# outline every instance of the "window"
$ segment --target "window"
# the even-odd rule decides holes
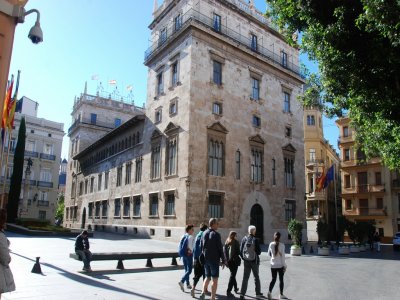
[[[310,148],[309,150],[309,154],[310,158],[309,156],[311,162],[315,162],[316,160],[316,150],[312,148]]]
[[[241,169],[240,171],[241,159],[241,154],[239,150],[237,150],[235,155],[236,167],[235,171],[236,179],[240,179]]]
[[[76,195],[76,183],[74,178],[71,185],[71,196],[73,199]]]
[[[292,135],[292,131],[291,127],[287,126],[285,128],[285,136],[290,138]]]
[[[256,35],[252,34],[251,35],[251,50],[256,51],[258,51],[258,40]]]
[[[93,202],[90,202],[88,205],[88,217],[91,218],[93,217]]]
[[[46,143],[44,144],[43,153],[45,154],[52,155],[53,153],[53,144]]]
[[[100,208],[101,202],[99,201],[95,203],[95,216],[96,218],[100,218]]]
[[[150,208],[149,215],[152,216],[158,216],[158,194],[156,193],[152,194],[150,194]]]
[[[159,45],[163,45],[166,42],[167,38],[167,28],[163,28],[160,32],[159,41]]]
[[[290,103],[290,94],[286,92],[284,92],[284,111],[285,113],[289,113],[291,112]]]
[[[276,163],[275,159],[272,159],[272,185],[276,185]]]
[[[255,100],[259,100],[260,90],[260,81],[257,79],[252,77],[251,79],[252,85],[252,90],[251,99]]]
[[[41,211],[41,209],[38,213],[38,218],[41,220],[46,220],[46,211]]]
[[[345,188],[350,188],[351,186],[351,179],[350,175],[344,175],[345,184]]]
[[[218,176],[223,176],[224,174],[224,145],[223,143],[219,141],[215,141],[211,139],[210,141],[209,139],[209,150],[208,157],[209,155],[208,171],[209,175]]]
[[[114,217],[119,217],[121,212],[121,200],[120,198],[116,198],[114,201]]]
[[[176,114],[177,112],[177,103],[176,101],[172,101],[169,106],[169,114],[172,115]]]
[[[214,14],[213,17],[213,27],[215,31],[220,32],[221,30],[221,17],[220,15]]]
[[[307,115],[307,125],[310,126],[315,126],[315,116],[311,115]]]
[[[261,121],[260,117],[253,115],[252,123],[254,127],[260,128],[261,126]]]
[[[84,193],[87,194],[88,192],[88,181],[86,178],[85,183],[85,189]]]
[[[177,153],[177,142],[176,138],[172,138],[172,139],[167,140],[166,149],[166,175],[172,175],[176,174]]]
[[[131,183],[131,172],[132,164],[133,163],[129,162],[127,164],[126,162],[125,177],[125,185],[127,185]]]
[[[183,15],[179,14],[174,18],[174,31],[178,31],[182,26],[182,16]]]
[[[122,121],[121,120],[120,118],[115,118],[114,123],[114,127],[116,128],[120,126]]]
[[[97,114],[91,113],[91,124],[95,125],[97,120]]]
[[[109,171],[107,171],[106,173],[105,171],[104,189],[107,190],[108,188],[109,175]]]
[[[157,123],[161,122],[162,118],[162,111],[161,109],[157,109],[155,112],[155,123]]]
[[[82,180],[79,184],[79,195],[80,197],[83,193],[83,184]]]
[[[213,63],[213,82],[218,85],[222,85],[222,63],[219,62],[214,60]]]
[[[348,126],[344,126],[343,129],[343,137],[348,137],[349,135],[349,130]]]
[[[251,181],[258,183],[262,182],[263,180],[263,152],[259,149],[252,149],[251,152]]]
[[[160,146],[159,144],[152,146],[151,159],[151,171],[150,178],[153,179],[159,178],[160,176],[161,159]]]
[[[220,194],[214,194],[210,193],[209,195],[208,212],[209,218],[222,218],[223,216],[223,210],[222,195]]]
[[[52,180],[52,175],[50,169],[41,169],[40,174],[40,181],[49,182],[53,181]]]
[[[108,202],[109,201],[106,200],[102,201],[102,218],[106,219],[107,218],[108,210]]]
[[[170,216],[175,215],[175,197],[173,193],[170,193],[166,195],[165,211],[165,215]]]
[[[141,196],[134,196],[133,199],[133,205],[134,205],[133,209],[133,213],[135,217],[139,217],[141,214]]]
[[[295,187],[294,176],[294,159],[288,158],[284,158],[284,174],[285,186],[289,188],[291,188]]]
[[[382,185],[381,174],[381,172],[375,172],[375,184],[378,185]]]
[[[344,159],[345,161],[349,161],[350,159],[350,149],[346,148],[344,150]]]
[[[136,183],[141,182],[142,166],[142,159],[141,157],[136,159],[135,177],[135,181]]]
[[[177,86],[178,82],[178,63],[177,61],[175,62],[171,65],[171,82],[172,86]]]
[[[94,177],[91,177],[90,182],[90,193],[93,193],[94,191]]]
[[[102,174],[98,174],[98,191],[102,190],[101,189],[102,181]]]
[[[212,108],[212,112],[213,114],[222,115],[222,104],[218,102],[214,102]]]
[[[157,86],[156,95],[159,96],[162,94],[163,94],[163,74],[161,71],[157,76]]]
[[[287,67],[288,65],[287,57],[287,53],[284,51],[282,51],[281,54],[281,63],[283,67]]]
[[[26,149],[27,151],[34,152],[35,152],[35,141],[32,141],[28,140],[26,144],[25,150]]]
[[[130,198],[128,197],[124,197],[123,200],[123,216],[125,217],[129,217],[130,213]]]
[[[296,204],[294,200],[285,200],[285,221],[287,221],[287,222],[295,218],[296,216]]]
[[[383,198],[376,198],[376,208],[379,209],[383,209]]]
[[[118,166],[120,167],[117,167],[117,172],[116,185],[117,187],[121,186],[122,178],[122,166]]]
[[[43,191],[40,191],[39,200],[42,201],[47,201],[48,195],[48,193]]]
[[[10,151],[14,151],[16,146],[16,139],[15,138],[11,138],[10,143]]]

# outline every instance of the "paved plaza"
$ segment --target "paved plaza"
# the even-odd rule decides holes
[[[80,299],[119,299],[192,299],[189,292],[182,293],[177,284],[183,273],[183,269],[170,266],[171,259],[153,259],[154,269],[145,268],[145,260],[124,261],[126,271],[115,270],[117,261],[98,261],[92,262],[93,273],[81,273],[82,262],[70,259],[69,254],[74,250],[74,238],[61,238],[29,237],[9,232],[7,234],[11,243],[12,257],[11,268],[13,272],[17,288],[15,292],[3,294],[1,299],[43,299],[47,300]],[[315,255],[304,255],[300,257],[287,256],[288,271],[285,276],[285,295],[294,300],[329,299],[400,299],[400,252],[393,252],[391,246],[384,246],[382,253],[368,252],[342,257],[335,254],[328,257],[322,257]],[[90,239],[92,252],[110,252],[177,250],[177,243],[152,240],[135,239],[125,236],[96,232],[94,237]],[[268,285],[271,278],[267,256],[264,251],[261,256],[260,274],[262,287],[262,292],[266,295]],[[220,274],[220,280],[218,290],[218,299],[228,299],[225,295],[230,271],[223,269]],[[40,257],[42,274],[31,273],[36,256]],[[255,299],[254,282],[250,277],[247,299]],[[238,272],[237,278],[240,287],[243,270],[242,265]],[[278,299],[278,281],[273,292],[274,299]],[[201,294],[197,291],[196,298]]]

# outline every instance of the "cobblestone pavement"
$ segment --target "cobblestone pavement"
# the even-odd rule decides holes
[[[81,273],[82,263],[69,258],[69,253],[73,252],[74,238],[61,238],[29,237],[8,232],[7,234],[11,243],[12,257],[11,268],[13,272],[17,288],[15,292],[3,294],[2,299],[62,300],[67,299],[119,299],[192,299],[188,290],[182,293],[177,284],[183,273],[183,269],[170,266],[170,259],[153,259],[154,269],[145,268],[145,260],[124,261],[126,271],[115,270],[117,261],[98,261],[92,262],[93,273]],[[325,257],[314,255],[305,255],[298,257],[287,256],[288,269],[285,275],[285,295],[292,300],[355,299],[400,299],[400,252],[394,252],[391,246],[382,246],[382,252],[365,252],[344,257],[333,251],[331,256]],[[92,252],[114,251],[119,252],[132,251],[177,250],[177,243],[152,240],[134,239],[126,236],[95,232],[95,237],[90,239]],[[260,271],[262,292],[266,295],[268,285],[271,278],[267,254],[262,252]],[[218,299],[229,299],[225,296],[229,275],[229,270],[221,270],[218,291]],[[31,273],[36,257],[40,257],[42,274]],[[246,299],[255,299],[254,283],[251,276]],[[237,279],[240,286],[244,267],[240,266]],[[278,299],[278,282],[273,292],[274,299]],[[310,244],[305,249],[309,254]],[[200,294],[199,289],[196,294],[197,299]],[[178,259],[178,264],[182,264]]]

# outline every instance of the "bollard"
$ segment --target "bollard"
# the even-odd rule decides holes
[[[179,265],[177,263],[176,257],[172,257],[172,260],[171,265],[175,266]]]
[[[313,247],[311,246],[309,253],[311,254],[314,253]]]
[[[148,258],[147,260],[146,267],[152,268],[153,266],[151,259],[152,258]]]
[[[121,258],[119,261],[118,259],[117,267],[116,268],[120,270],[124,270],[123,260],[122,262]]]
[[[332,243],[330,249],[332,251],[334,251],[334,245]]]
[[[302,254],[306,254],[305,251],[305,249],[303,245],[302,247]]]
[[[41,268],[39,261],[40,257],[36,257],[36,261],[33,267],[31,272],[34,273],[40,274],[42,273]]]

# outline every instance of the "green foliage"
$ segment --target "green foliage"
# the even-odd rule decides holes
[[[21,219],[16,219],[16,224],[19,225],[26,227],[31,227],[29,226],[38,227],[44,227],[50,224],[50,222],[49,220],[45,220],[26,218],[19,218]]]
[[[337,234],[340,242],[343,242],[344,236],[345,230],[346,232],[347,218],[346,220],[345,216],[338,216],[337,219]]]
[[[25,118],[22,116],[18,133],[18,138],[16,146],[14,155],[13,168],[13,173],[11,177],[7,208],[8,218],[8,222],[14,223],[18,215],[18,207],[21,190],[23,171],[25,148],[26,131]]]
[[[302,235],[303,223],[298,220],[294,219],[291,219],[289,222],[288,227],[288,231],[290,235],[291,235],[295,245],[301,245]]]
[[[63,220],[64,214],[65,205],[64,202],[64,196],[62,193],[58,198],[57,207],[55,215],[55,219],[58,220]]]
[[[356,234],[355,223],[349,220],[346,223],[346,230],[350,239],[353,241],[353,244],[356,244]]]
[[[318,237],[320,241],[325,242],[328,240],[329,230],[329,225],[325,222],[323,220],[319,219],[317,222],[317,230]]]
[[[291,44],[295,44],[291,37],[293,32],[302,32],[302,39],[300,48],[319,64],[320,76],[314,75],[309,80],[311,91],[306,93],[302,100],[304,106],[312,106],[316,99],[323,105],[326,113],[330,116],[340,116],[347,112],[357,131],[356,139],[368,157],[379,156],[390,169],[400,168],[400,54],[400,2],[391,0],[387,1],[375,0],[353,0],[349,1],[333,0],[266,0],[268,7],[267,14],[281,30]],[[315,97],[317,91],[320,97]]]
[[[346,229],[348,233],[349,237],[353,242],[354,244],[359,243],[361,244],[365,242],[370,234],[374,232],[375,232],[375,227],[373,223],[369,222],[355,222],[357,223],[348,220],[347,222],[346,220]]]

